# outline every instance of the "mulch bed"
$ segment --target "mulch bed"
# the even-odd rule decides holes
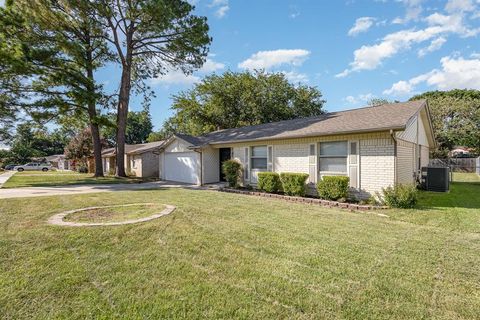
[[[335,201],[325,200],[314,198],[291,196],[279,194],[275,194],[257,191],[253,191],[237,189],[227,188],[224,187],[219,189],[220,192],[234,193],[238,194],[258,196],[268,198],[273,198],[280,199],[292,202],[318,205],[331,208],[339,208],[348,210],[353,211],[358,211],[381,210],[387,209],[390,207],[385,206],[363,205],[351,203],[339,202]]]

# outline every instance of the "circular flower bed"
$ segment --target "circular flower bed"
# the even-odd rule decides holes
[[[130,224],[143,222],[152,220],[169,214],[175,210],[175,206],[151,203],[134,203],[132,204],[116,205],[92,207],[82,208],[63,212],[53,215],[48,221],[49,224],[65,226],[109,226]]]

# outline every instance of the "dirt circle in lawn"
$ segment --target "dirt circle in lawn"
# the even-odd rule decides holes
[[[85,226],[110,226],[131,224],[149,221],[170,214],[175,210],[175,206],[155,203],[133,203],[129,204],[102,206],[81,208],[73,210],[66,211],[56,214],[49,218],[48,223],[53,225],[82,227]]]

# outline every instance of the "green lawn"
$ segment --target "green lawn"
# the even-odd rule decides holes
[[[480,176],[469,173],[454,173],[453,180],[455,181],[449,193],[423,192],[420,195],[420,200],[419,209],[415,210],[391,210],[389,214],[395,219],[425,225],[437,226],[450,230],[466,231],[480,233]]]
[[[422,210],[387,210],[388,218],[371,213],[356,213],[270,199],[207,191],[177,189],[103,193],[97,194],[26,199],[6,199],[0,203],[0,316],[5,319],[110,319],[223,318],[264,319],[268,318],[299,319],[477,319],[480,312],[480,265],[479,184],[454,183],[451,194],[422,194],[421,201]],[[178,208],[171,215],[145,223],[127,226],[72,228],[46,225],[46,220],[52,215],[61,211],[89,206],[149,202],[174,205]]]
[[[104,184],[127,183],[139,183],[145,180],[138,178],[119,178],[111,176],[107,176],[102,178],[95,178],[90,174],[83,174],[74,172],[54,171],[45,172],[37,171],[32,171],[28,172],[21,172],[17,173],[6,182],[3,186],[3,188],[34,187],[40,187],[59,186],[83,184]]]

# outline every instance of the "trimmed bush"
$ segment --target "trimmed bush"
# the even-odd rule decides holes
[[[392,187],[382,188],[383,194],[383,199],[384,203],[390,207],[397,208],[414,208],[418,200],[418,191],[415,185],[411,184],[399,184]]]
[[[222,163],[222,171],[229,185],[229,187],[236,188],[238,187],[242,169],[242,165],[237,161],[233,160],[228,160]]]
[[[343,176],[323,176],[322,180],[317,183],[317,190],[320,198],[322,199],[331,200],[346,199],[348,195],[349,181],[349,177]]]
[[[88,166],[82,165],[78,167],[77,170],[78,173],[88,173],[88,168],[86,167]]]
[[[280,173],[280,182],[281,180],[283,190],[286,195],[295,196],[305,196],[306,192],[306,181],[309,175],[304,173]]]
[[[278,192],[282,190],[282,185],[281,183],[279,174],[274,172],[262,172],[258,173],[258,183],[257,185],[258,189],[265,191],[265,192],[274,193]]]

